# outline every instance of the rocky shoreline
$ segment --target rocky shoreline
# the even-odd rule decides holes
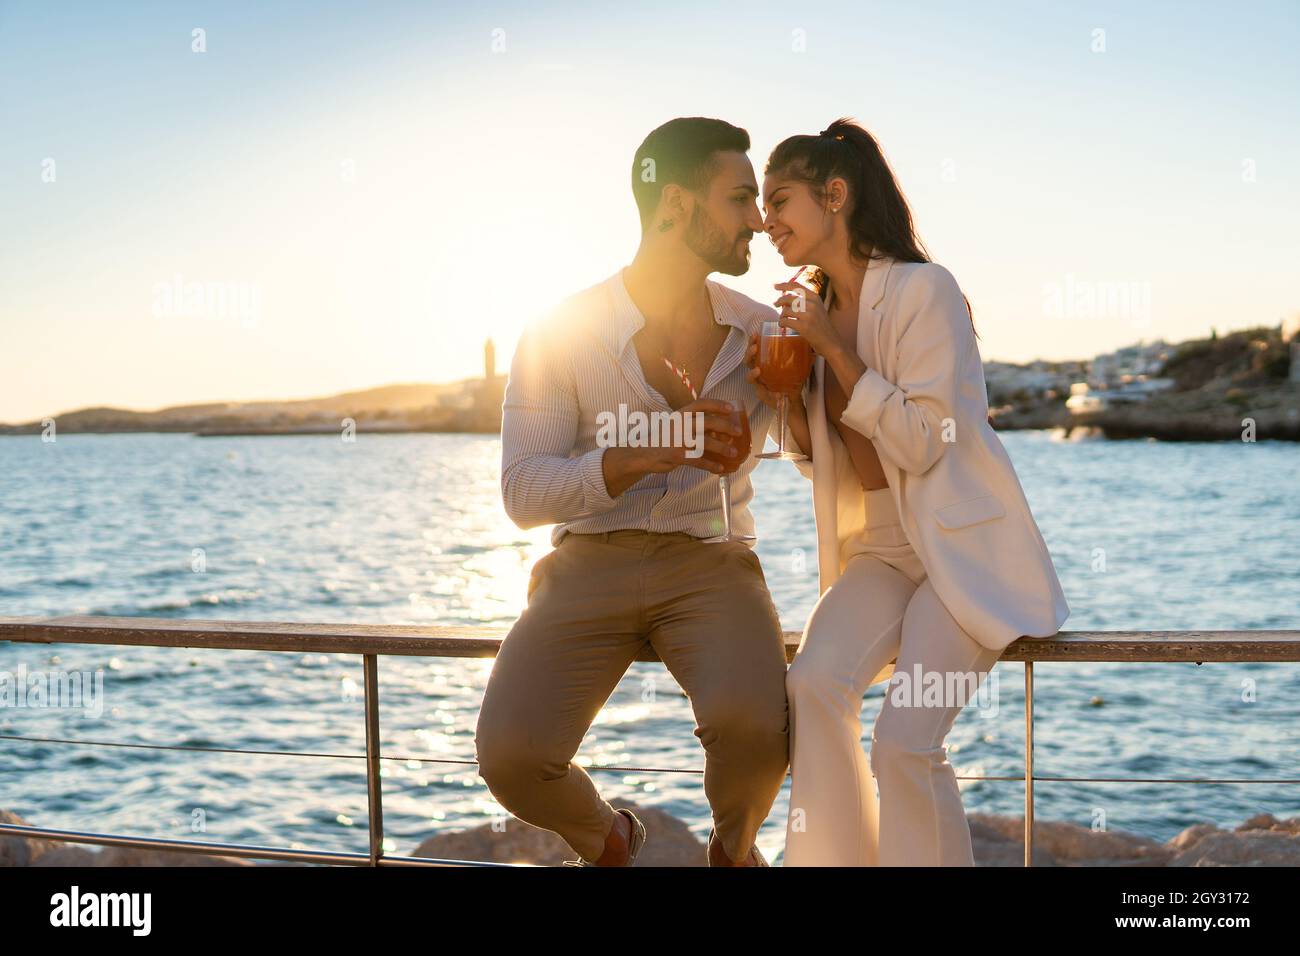
[[[1253,440],[1300,441],[1300,386],[1289,384],[1249,389],[1232,389],[1216,394],[1199,391],[1159,395],[1137,404],[1119,405],[1097,412],[1073,413],[1058,401],[1041,401],[994,409],[989,420],[998,431],[1060,429],[1070,438],[1075,432],[1099,434],[1109,439],[1151,438],[1166,441],[1247,441],[1248,427],[1253,422]]]
[[[1065,429],[1071,438],[1077,428],[1112,439],[1151,438],[1166,441],[1300,441],[1300,317],[1295,316],[1296,328],[1260,326],[1167,347],[1173,352],[1153,366],[1150,355],[1106,362],[1099,355],[1081,375],[1082,362],[1027,370],[994,363],[997,374],[990,385],[990,419],[996,429]],[[1066,393],[1085,383],[1098,403],[1095,408],[1068,408]],[[1140,374],[1115,376],[1121,364]],[[1163,386],[1146,389],[1152,373]]]
[[[1174,866],[1300,866],[1300,816],[1282,820],[1260,813],[1228,831],[1209,823],[1193,824],[1163,843],[1125,831],[1096,831],[1074,823],[1038,820],[1035,824],[1034,866],[1145,867]],[[397,855],[553,866],[575,856],[559,836],[510,818],[501,830],[487,824],[465,830],[434,835],[416,846],[398,849]],[[113,847],[101,849],[27,838],[0,836],[0,866],[80,867],[296,865],[189,853]],[[706,866],[705,845],[684,822],[660,810],[614,799],[613,806],[632,808],[647,827],[647,842],[636,866]],[[1022,866],[1024,817],[973,813],[968,814],[976,866]],[[32,825],[12,812],[0,810],[0,822],[16,825]],[[770,862],[779,867],[780,855]]]

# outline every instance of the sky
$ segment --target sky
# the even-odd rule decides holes
[[[718,116],[749,130],[756,174],[779,139],[852,115],[877,136],[910,202],[920,237],[970,297],[984,360],[1080,359],[1142,340],[1176,341],[1248,326],[1273,325],[1300,309],[1300,58],[1300,3],[740,3],[570,4],[524,3],[0,3],[0,422],[21,422],[93,405],[153,409],[175,404],[310,397],[395,383],[449,381],[481,373],[483,338],[494,337],[501,371],[522,328],[561,299],[608,277],[632,259],[639,235],[629,180],[633,151],[650,130],[676,115]],[[759,235],[747,275],[713,277],[765,302],[790,271]]]

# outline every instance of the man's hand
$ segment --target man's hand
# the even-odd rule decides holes
[[[608,447],[602,458],[602,469],[609,497],[617,497],[647,474],[667,472],[684,465],[719,474],[725,470],[720,463],[701,455],[692,458],[686,454],[695,448],[682,446]],[[732,406],[729,402],[712,399],[699,399],[675,411],[678,415],[691,417],[690,434],[694,443],[703,442],[703,451],[714,456],[725,456],[733,449],[730,444],[715,437],[709,433],[740,435],[740,428],[730,420]],[[695,413],[703,414],[703,434],[695,431]]]

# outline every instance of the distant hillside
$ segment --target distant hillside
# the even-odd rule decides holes
[[[1072,414],[1060,397],[999,408],[992,421],[998,429],[1098,427],[1108,438],[1155,438],[1163,440],[1243,440],[1243,434],[1252,434],[1256,440],[1274,439],[1300,441],[1300,382],[1290,381],[1291,345],[1283,339],[1280,326],[1249,328],[1214,337],[1178,343],[1158,374],[1174,381],[1174,386],[1141,402],[1114,404],[1101,410]]]
[[[1177,392],[1199,389],[1255,388],[1273,385],[1288,378],[1290,365],[1290,345],[1282,341],[1280,326],[1253,328],[1232,332],[1221,337],[1189,341],[1180,344],[1165,366],[1162,375],[1175,379]]]
[[[1170,440],[1241,440],[1246,421],[1258,439],[1300,440],[1300,382],[1290,382],[1291,344],[1283,339],[1281,326],[1262,326],[1168,346],[1159,346],[1164,366],[1155,373],[1174,382],[1174,386],[1133,404],[1115,404],[1102,410],[1076,414],[1064,405],[1070,382],[1086,373],[1084,362],[1053,363],[1050,368],[1008,366],[1004,363],[986,363],[986,377],[996,369],[1006,386],[990,383],[990,396],[1006,392],[990,410],[990,420],[997,429],[1096,426],[1110,437],[1152,437]],[[145,412],[97,406],[54,415],[58,433],[181,432],[203,436],[261,434],[338,434],[344,419],[353,419],[357,429],[369,432],[499,432],[505,375],[490,380],[470,379],[444,384],[398,384],[303,400],[192,404]],[[40,420],[16,425],[0,425],[0,434],[37,434],[43,429]]]
[[[303,400],[214,403],[174,406],[148,412],[108,407],[86,408],[53,415],[59,433],[180,432],[275,433],[297,431],[337,431],[343,418],[353,418],[359,427],[390,430],[491,431],[498,430],[502,375],[489,384],[480,378],[441,384],[416,383],[397,384]],[[39,421],[0,425],[0,434],[38,434],[44,426]]]
[[[1154,437],[1163,440],[1242,440],[1249,422],[1255,440],[1274,439],[1300,441],[1300,383],[1289,381],[1291,344],[1282,341],[1281,326],[1250,328],[1215,337],[1181,343],[1161,373],[1176,382],[1175,387],[1140,404],[1110,408],[1095,414],[1079,416],[1075,423],[1098,426],[1110,438]]]

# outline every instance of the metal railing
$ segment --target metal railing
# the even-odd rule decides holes
[[[247,650],[361,655],[364,671],[365,754],[310,754],[365,760],[369,817],[369,850],[367,854],[136,837],[123,835],[0,824],[0,835],[64,842],[305,863],[365,866],[497,866],[510,864],[384,855],[383,838],[378,672],[379,656],[466,658],[494,657],[506,632],[505,628],[404,625],[251,622],[212,620],[67,616],[63,617],[0,617],[0,641]],[[1143,631],[1063,632],[1051,638],[1023,638],[1006,647],[998,661],[1019,661],[1025,664],[1025,767],[1023,776],[963,776],[959,779],[1024,781],[1024,864],[1033,866],[1034,782],[1297,783],[1300,779],[1043,777],[1033,774],[1033,667],[1035,662],[1300,662],[1300,630],[1266,631]],[[132,744],[2,735],[0,739],[155,749],[288,755],[292,752]],[[584,769],[699,773],[703,771],[603,766]],[[801,633],[785,632],[787,660],[793,660]],[[648,644],[636,660],[659,661]],[[438,759],[442,762],[476,764],[472,761]]]

